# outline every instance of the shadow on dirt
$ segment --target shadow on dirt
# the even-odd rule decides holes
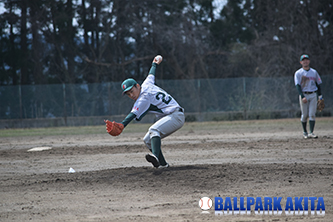
[[[185,166],[181,166],[171,167],[164,169],[154,169],[153,174],[154,175],[160,175],[166,172],[175,171],[181,171],[198,170],[205,170],[209,168],[203,166],[201,167],[202,166],[186,165]]]

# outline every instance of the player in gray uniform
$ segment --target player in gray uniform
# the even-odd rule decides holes
[[[148,148],[152,153],[146,154],[146,160],[151,163],[157,168],[165,168],[170,166],[166,161],[162,153],[161,146],[161,139],[168,136],[179,129],[184,125],[185,119],[184,110],[173,97],[169,95],[166,91],[155,85],[155,73],[157,65],[162,61],[162,57],[156,56],[153,61],[148,75],[141,86],[133,79],[130,78],[125,80],[121,85],[124,94],[135,101],[135,102],[131,111],[121,123],[126,127],[134,118],[139,121],[148,113],[154,113],[158,119],[149,129],[143,139],[144,142]]]
[[[317,71],[309,66],[310,60],[308,55],[305,54],[300,57],[300,63],[303,67],[295,72],[294,79],[297,90],[299,94],[299,99],[301,111],[301,121],[303,129],[303,138],[318,138],[318,136],[314,134],[315,120],[315,116],[317,108],[317,99],[322,99],[322,97],[320,85],[322,81]],[[310,132],[308,135],[307,128],[307,120],[309,118]]]

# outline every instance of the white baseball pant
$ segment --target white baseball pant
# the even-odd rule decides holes
[[[307,118],[309,117],[309,120],[314,121],[315,121],[315,116],[317,108],[317,95],[315,92],[311,94],[304,94],[305,98],[307,99],[307,103],[304,103],[302,100],[301,96],[299,96],[300,105],[301,109],[301,122],[307,122]]]
[[[145,143],[149,150],[151,150],[151,138],[155,136],[161,137],[161,139],[166,137],[173,133],[179,129],[184,125],[185,121],[185,117],[184,112],[180,112],[178,110],[160,119],[151,126],[146,134],[143,139],[144,143]]]

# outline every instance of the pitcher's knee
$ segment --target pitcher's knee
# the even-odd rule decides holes
[[[154,128],[155,127],[150,127],[148,133],[149,131],[149,137],[152,138],[156,136],[161,137],[159,130]]]

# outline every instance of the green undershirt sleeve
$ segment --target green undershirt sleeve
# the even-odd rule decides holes
[[[156,66],[157,68],[157,63],[152,63],[152,65],[148,74],[148,75],[151,74],[155,76]]]
[[[318,85],[316,82],[317,89],[318,87],[317,94],[318,96],[322,95],[321,91],[321,87],[319,83]]]
[[[296,88],[297,89],[299,96],[300,94],[301,98],[304,98],[305,97],[303,93],[300,85],[298,84],[297,83]]]
[[[128,114],[125,119],[121,122],[124,126],[125,128],[135,117],[136,119],[136,115],[135,114],[131,112],[131,113]]]

